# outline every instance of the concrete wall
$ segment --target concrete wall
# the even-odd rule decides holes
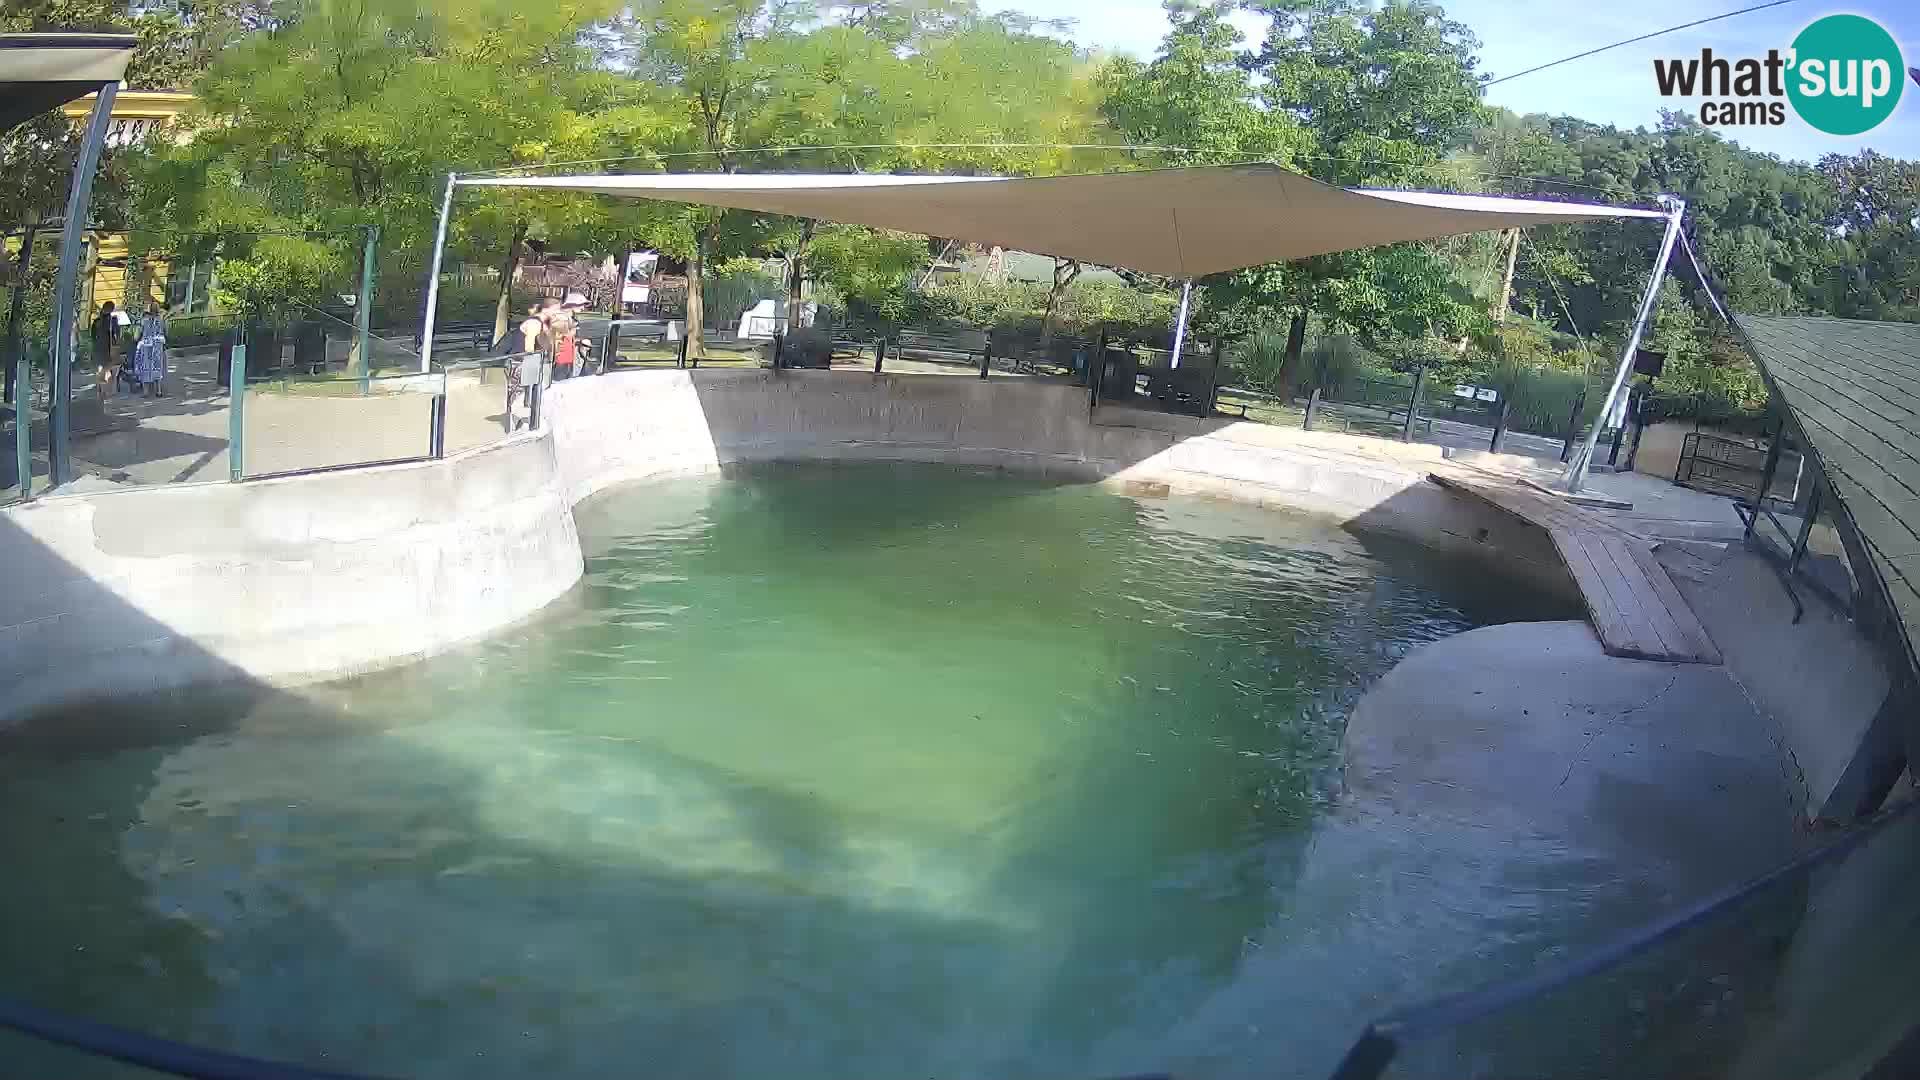
[[[0,592],[0,719],[74,700],[231,678],[290,683],[338,676],[407,661],[486,634],[538,610],[572,586],[583,570],[571,504],[614,484],[743,462],[785,459],[914,459],[1033,470],[1110,481],[1144,493],[1195,493],[1328,513],[1361,528],[1401,534],[1436,547],[1483,554],[1546,587],[1572,591],[1563,568],[1540,532],[1423,480],[1442,453],[1436,448],[1117,409],[1089,418],[1084,389],[1029,380],[803,371],[627,371],[556,385],[546,399],[548,430],[433,462],[322,472],[251,482],[140,486],[50,497],[0,512],[0,560],[21,571],[19,585]]]
[[[266,481],[141,487],[43,498],[0,516],[0,564],[9,568],[9,585],[0,596],[0,718],[78,700],[244,676],[271,682],[294,682],[342,675],[416,658],[491,632],[543,607],[571,586],[583,571],[580,548],[548,437],[524,437],[443,461],[313,474]]]
[[[778,460],[928,460],[1108,480],[1137,489],[1207,495],[1328,514],[1359,528],[1402,535],[1433,547],[1497,558],[1503,568],[1543,587],[1574,595],[1564,567],[1541,531],[1428,483],[1425,475],[1447,457],[1442,448],[1110,407],[1090,418],[1084,388],[1029,380],[815,371],[671,371],[633,372],[557,385],[549,395],[549,414],[566,487],[576,500],[617,483],[740,462]]]

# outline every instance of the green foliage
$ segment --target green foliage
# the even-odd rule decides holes
[[[328,282],[338,279],[344,268],[340,252],[332,246],[297,237],[268,236],[259,239],[246,256],[221,258],[218,262],[218,303],[243,315],[254,315],[319,301]]]
[[[781,282],[756,262],[743,260],[726,268],[707,280],[706,295],[706,320],[710,326],[735,327],[743,313],[762,300],[780,298],[784,292]]]
[[[824,226],[813,240],[809,264],[821,288],[820,300],[846,311],[857,323],[878,326],[900,323],[907,311],[906,294],[913,277],[928,261],[925,238],[916,235],[848,226]]]

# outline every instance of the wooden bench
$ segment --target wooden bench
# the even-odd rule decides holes
[[[1485,480],[1435,472],[1428,478],[1443,487],[1473,497],[1545,530],[1575,581],[1606,654],[1642,660],[1681,663],[1722,663],[1721,654],[1654,554],[1656,544],[1565,501],[1521,483],[1488,476]]]

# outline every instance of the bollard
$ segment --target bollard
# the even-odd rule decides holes
[[[620,334],[617,320],[610,320],[602,347],[601,358],[597,369],[603,373],[612,370],[617,363]]]
[[[783,362],[784,333],[777,333],[773,336],[772,347],[772,368],[777,371],[782,368]]]
[[[1321,389],[1317,386],[1311,391],[1303,419],[1303,430],[1311,431],[1321,399]]]
[[[1400,441],[1407,443],[1413,441],[1413,429],[1417,419],[1418,409],[1426,375],[1426,366],[1422,364],[1416,368],[1416,374],[1409,400]]]
[[[688,365],[689,353],[688,338],[683,332],[679,343],[676,366],[680,369],[686,369]]]
[[[434,394],[430,416],[429,455],[432,459],[438,460],[444,458],[445,444],[446,410],[446,393]]]
[[[229,432],[228,441],[230,481],[239,483],[244,477],[243,451],[245,386],[247,357],[247,347],[243,340],[234,345],[231,352],[229,371]]]
[[[526,386],[529,414],[528,431],[539,431],[541,424],[541,411],[542,389],[540,381],[537,377],[531,384]]]
[[[875,357],[873,371],[876,375],[881,374],[885,355],[886,339],[884,335],[876,339],[874,347]]]
[[[990,367],[992,358],[992,339],[990,334],[983,348],[979,379],[984,380],[989,378]]]
[[[1489,447],[1489,452],[1498,453],[1502,452],[1509,416],[1510,402],[1503,396],[1497,416],[1495,425]]]

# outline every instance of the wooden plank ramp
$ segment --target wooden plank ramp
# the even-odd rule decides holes
[[[1517,482],[1434,473],[1428,478],[1443,487],[1473,497],[1546,531],[1574,579],[1606,654],[1628,658],[1677,663],[1722,663],[1721,654],[1654,554],[1654,543],[1578,507]]]

